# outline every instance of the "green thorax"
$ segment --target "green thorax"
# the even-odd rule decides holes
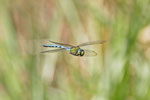
[[[77,51],[80,49],[77,45],[77,47],[75,46],[71,48],[70,51],[70,52],[74,54],[78,52]]]
[[[77,55],[77,53],[80,48],[77,46],[75,46],[70,49],[70,53],[74,55]]]

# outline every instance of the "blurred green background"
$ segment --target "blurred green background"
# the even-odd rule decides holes
[[[150,100],[150,0],[0,0],[0,100]],[[96,51],[98,55],[94,57],[75,57],[66,52],[55,53],[51,54],[40,54],[40,51],[45,49],[40,44],[49,44],[47,40],[49,40],[76,45],[84,42],[98,40],[106,40],[107,42],[101,45],[87,46],[88,49]]]

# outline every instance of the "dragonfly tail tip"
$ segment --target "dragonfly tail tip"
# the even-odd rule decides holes
[[[44,47],[49,47],[46,45],[41,45]]]

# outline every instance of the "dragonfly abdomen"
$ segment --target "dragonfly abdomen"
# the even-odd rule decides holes
[[[43,45],[43,47],[48,47],[61,48],[66,48],[64,46],[56,45]]]

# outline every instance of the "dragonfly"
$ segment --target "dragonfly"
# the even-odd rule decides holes
[[[65,50],[70,52],[71,55],[83,57],[81,56],[95,56],[98,54],[96,52],[91,50],[81,49],[81,47],[92,45],[97,44],[102,44],[106,42],[105,40],[99,40],[97,41],[93,41],[82,43],[78,45],[74,46],[75,45],[66,44],[52,41],[48,41],[54,44],[51,45],[47,44],[42,45],[43,47],[58,48],[56,49],[43,51],[40,53],[52,53],[56,52],[65,51]]]

